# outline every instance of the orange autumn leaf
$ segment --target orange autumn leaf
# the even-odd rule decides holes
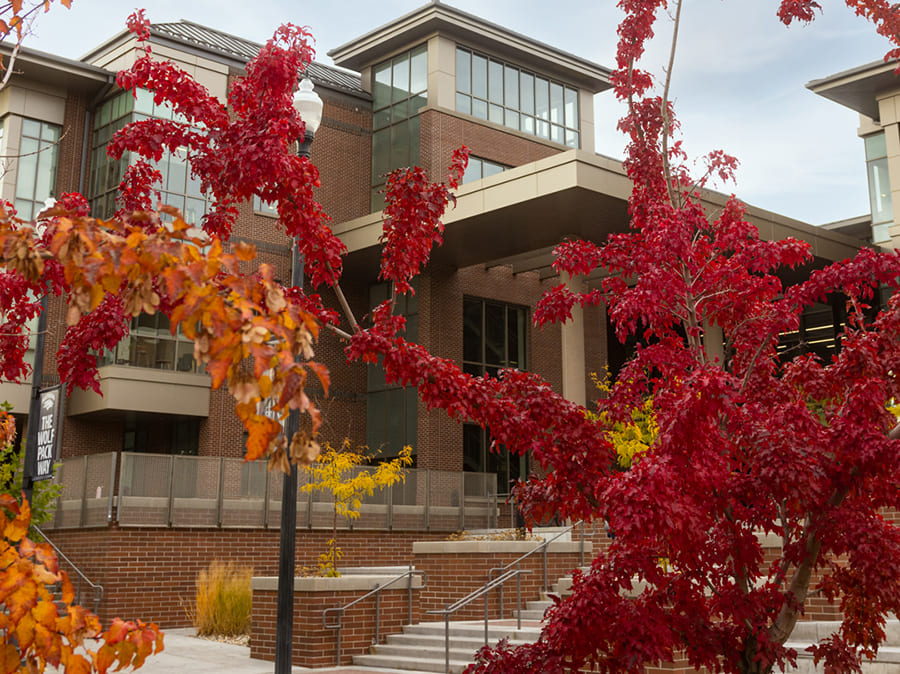
[[[34,544],[21,530],[27,531],[30,520],[30,509],[27,504],[19,505],[7,495],[0,495],[0,530],[5,535],[0,544],[0,674],[19,672],[40,673],[48,666],[72,674],[90,674],[107,671],[118,662],[118,669],[140,666],[148,656],[162,649],[162,636],[155,625],[117,620],[102,634],[98,618],[73,602],[72,586],[64,572],[59,572],[55,553],[48,544]],[[59,607],[47,588],[61,579],[63,588]],[[96,654],[85,639],[100,639],[99,648]]]

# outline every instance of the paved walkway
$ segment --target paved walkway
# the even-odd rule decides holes
[[[243,646],[226,644],[193,637],[193,630],[189,629],[165,630],[164,644],[165,650],[160,654],[149,657],[142,668],[136,671],[140,674],[171,674],[178,673],[201,674],[271,674],[274,670],[274,663],[249,658],[249,648]],[[342,674],[358,674],[379,672],[385,674],[387,670],[359,667],[350,667],[315,669],[293,667],[293,673]]]

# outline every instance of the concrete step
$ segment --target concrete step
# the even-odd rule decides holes
[[[826,638],[837,630],[841,624],[837,621],[798,622],[786,646],[793,648],[798,652],[797,668],[786,668],[782,671],[786,674],[824,674],[825,670],[821,663],[817,666],[813,663],[812,655],[806,651],[807,647]],[[886,639],[874,661],[864,661],[862,665],[862,674],[897,674],[900,670],[900,621],[893,619],[886,621],[885,629]]]
[[[388,635],[385,644],[373,645],[369,654],[354,656],[353,665],[404,671],[444,672],[446,667],[445,660],[446,654],[445,625],[442,621],[405,626],[402,634]],[[462,672],[474,659],[476,652],[485,645],[484,623],[476,621],[450,622],[449,656],[451,673]],[[518,628],[515,620],[490,621],[488,628],[488,643],[493,645],[502,638],[508,638],[512,644],[524,644],[536,640],[540,633],[540,625],[535,623]]]
[[[376,668],[393,671],[418,672],[446,672],[444,659],[426,658],[421,655],[403,658],[392,656],[385,656],[374,654],[365,654],[353,656],[354,665],[358,666]],[[450,660],[450,674],[459,674],[472,662],[468,660]]]
[[[837,631],[840,626],[840,621],[802,621],[797,623],[790,637],[791,642],[803,643],[808,644],[821,641]],[[885,646],[900,647],[900,620],[895,619],[886,620],[885,629]]]
[[[515,618],[506,620],[494,620],[489,622],[488,638],[492,641],[507,637],[524,641],[533,641],[537,639],[540,633],[540,624],[523,624],[521,630],[517,629]],[[460,621],[450,623],[451,638],[457,637],[483,639],[484,633],[484,625],[482,621]],[[404,633],[413,634],[438,635],[444,638],[444,622],[424,622],[404,627]]]
[[[879,649],[878,656],[874,661],[863,661],[861,669],[863,674],[897,674],[900,670],[900,648],[890,646]],[[801,650],[810,644],[801,644],[790,642],[789,645],[798,650],[799,654],[796,667],[790,667],[780,670],[783,674],[825,674],[824,664],[815,665],[810,654]]]
[[[443,650],[445,646],[444,635],[432,635],[403,633],[388,636],[385,644],[373,646],[379,654],[384,646],[414,646],[418,648],[439,649]],[[451,650],[462,649],[472,653],[484,646],[484,638],[464,637],[451,635],[450,642]],[[508,643],[515,645],[529,643],[528,641],[517,639],[510,639]]]

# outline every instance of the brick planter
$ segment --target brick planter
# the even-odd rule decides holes
[[[413,543],[414,566],[427,574],[428,582],[421,594],[421,607],[424,621],[442,620],[440,615],[427,615],[426,611],[442,609],[482,586],[487,580],[491,570],[513,561],[540,545],[541,541],[440,541]],[[580,542],[558,541],[550,544],[547,551],[547,581],[550,586],[582,563]],[[538,599],[544,581],[543,554],[536,552],[521,562],[521,568],[530,572],[521,576],[521,593],[523,609],[526,601]],[[483,619],[485,614],[485,601],[481,597],[451,616],[451,620],[470,620]],[[504,585],[504,617],[509,617],[516,608],[516,579],[511,579]],[[493,591],[488,598],[488,614],[491,619],[500,618],[499,592]],[[585,561],[591,561],[591,542],[585,542]]]
[[[362,596],[379,585],[383,585],[396,576],[366,575],[347,575],[339,578],[297,577],[294,583],[294,617],[292,655],[292,665],[312,668],[338,665],[337,648],[337,630],[324,627],[323,615],[324,609],[343,606]],[[253,601],[250,658],[275,661],[275,649],[277,602],[277,577],[257,577],[252,580]],[[354,654],[366,653],[375,640],[376,623],[375,610],[376,605],[374,596],[347,610],[344,614],[342,623],[340,664],[349,664]],[[403,626],[409,623],[408,590],[405,579],[380,593],[379,608],[380,619],[379,634],[381,638],[388,634],[401,632]],[[422,577],[416,575],[413,579],[412,622],[419,622],[419,599]],[[328,620],[332,622],[337,618],[332,614]]]

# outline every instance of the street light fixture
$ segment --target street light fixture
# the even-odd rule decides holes
[[[275,674],[290,674],[292,669],[292,650],[296,531],[296,514],[298,483],[298,467],[291,462],[290,471],[283,479],[279,557],[276,624]],[[304,77],[293,97],[294,108],[305,124],[304,138],[299,139],[298,155],[309,159],[311,145],[322,119],[323,101],[313,90],[313,83]],[[296,238],[292,242],[292,265],[291,284],[303,288],[303,261],[300,255]],[[285,436],[288,443],[299,430],[299,410],[291,410],[285,428]]]
[[[299,145],[298,154],[303,157],[310,158],[310,147],[321,122],[323,109],[323,101],[313,90],[313,83],[308,78],[304,78],[301,82],[298,89],[293,98],[293,106],[305,124],[305,134]]]

